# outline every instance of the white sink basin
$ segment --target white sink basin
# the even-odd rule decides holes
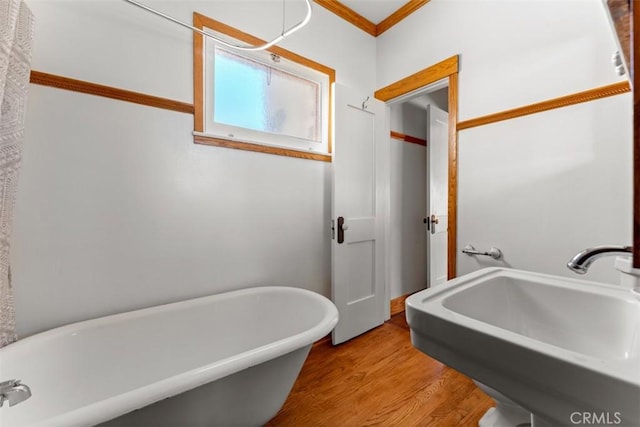
[[[503,268],[488,268],[455,279],[442,286],[417,293],[406,299],[406,313],[414,346],[442,362],[499,391],[531,412],[540,425],[573,425],[587,413],[590,419],[626,426],[640,426],[640,303],[630,291],[617,286]]]

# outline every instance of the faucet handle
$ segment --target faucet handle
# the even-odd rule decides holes
[[[0,407],[2,407],[6,401],[9,403],[9,406],[13,406],[31,397],[31,393],[30,388],[26,385],[22,384],[20,380],[12,380],[5,381],[0,383]]]
[[[4,393],[5,391],[10,389],[16,386],[21,384],[21,380],[11,379],[13,380],[9,380],[1,382],[0,383],[0,394]]]

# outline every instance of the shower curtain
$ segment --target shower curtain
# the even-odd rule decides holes
[[[14,308],[9,261],[13,206],[15,198],[17,177],[20,165],[24,130],[26,100],[30,74],[31,48],[34,24],[32,13],[22,0],[0,0],[0,348],[16,340]]]

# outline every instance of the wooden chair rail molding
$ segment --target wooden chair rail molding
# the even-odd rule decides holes
[[[378,24],[374,23],[339,1],[335,0],[314,0],[314,2],[335,14],[355,26],[375,37],[380,35],[397,24],[411,14],[429,2],[431,0],[410,0]]]
[[[30,77],[30,83],[52,87],[76,92],[104,97],[138,104],[158,108],[190,114],[194,114],[194,106],[191,104],[141,93],[98,84],[70,78],[33,70],[32,69]]]
[[[541,102],[476,118],[459,122],[457,125],[458,130],[462,130],[528,115],[590,101],[621,94],[629,92],[631,89],[628,82],[624,81],[609,85]]]
[[[395,132],[397,131],[392,131],[391,130],[390,135],[391,138],[401,140],[407,142],[421,145],[426,146],[428,142],[424,139],[419,138],[404,134],[405,133]]]

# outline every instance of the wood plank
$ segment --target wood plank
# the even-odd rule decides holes
[[[327,154],[298,151],[289,149],[262,145],[245,142],[236,141],[200,135],[194,135],[194,143],[199,144],[220,147],[271,154],[297,158],[310,160],[314,160],[328,162],[332,162],[332,156]]]
[[[427,141],[424,139],[416,137],[411,136],[400,132],[392,131],[390,133],[390,137],[394,139],[398,139],[407,142],[425,146],[427,145]]]
[[[429,67],[402,79],[376,91],[374,97],[384,102],[389,101],[400,96],[421,88],[458,72],[458,56],[455,55]]]
[[[478,389],[476,389],[470,393],[448,414],[437,423],[437,425],[450,427],[469,426],[477,426],[477,420],[483,416],[487,409],[481,403],[486,399],[486,395]]]
[[[392,321],[341,345],[335,347],[327,343],[314,346],[283,408],[266,426],[270,427],[305,426],[333,427],[337,425],[350,426],[378,425],[389,426],[442,426],[455,420],[463,420],[465,425],[476,425],[481,416],[493,405],[493,401],[477,389],[469,378],[427,356],[411,345],[408,328],[402,313],[392,317]]]
[[[190,114],[194,114],[194,108],[193,104],[173,100],[99,84],[38,71],[32,69],[30,77],[30,83],[97,96],[123,101],[179,112]]]
[[[624,81],[565,96],[504,111],[464,121],[458,122],[457,126],[458,130],[462,130],[506,120],[550,110],[582,103],[629,92],[631,89],[628,82]]]
[[[640,6],[635,0],[632,4],[632,14],[633,20],[632,29],[632,58],[631,62],[632,78],[634,90],[634,127],[633,131],[634,147],[634,198],[633,202],[634,206],[633,225],[633,266],[640,269],[640,88],[640,58],[638,58],[637,53],[640,48]]]
[[[194,130],[198,132],[204,132],[204,58],[204,36],[196,32],[193,32],[193,85],[194,93],[193,97],[194,101]],[[193,25],[197,28],[202,29],[204,25],[201,14],[193,13]]]
[[[399,297],[395,298],[390,301],[390,315],[393,316],[397,314],[402,313],[405,311],[405,303],[406,299],[412,294],[406,294],[408,295],[403,295]]]
[[[431,0],[410,0],[405,4],[389,16],[382,21],[376,25],[376,37],[382,34],[389,29],[426,4]]]
[[[457,216],[458,210],[457,206],[458,198],[458,99],[458,72],[449,76],[448,98],[449,112],[449,123],[448,130],[449,134],[448,155],[448,220],[447,267],[448,271],[447,276],[450,281],[457,276]]]
[[[314,343],[313,346],[320,346],[328,343],[331,344],[331,335],[329,332],[329,334],[323,337]]]
[[[335,0],[314,0],[314,2],[340,17],[360,29],[373,36],[377,36],[377,31],[376,24],[370,21],[352,9],[343,4],[339,1]]]
[[[631,63],[631,2],[628,0],[607,0],[607,4],[620,44],[622,50],[621,54],[623,54],[630,69]]]

